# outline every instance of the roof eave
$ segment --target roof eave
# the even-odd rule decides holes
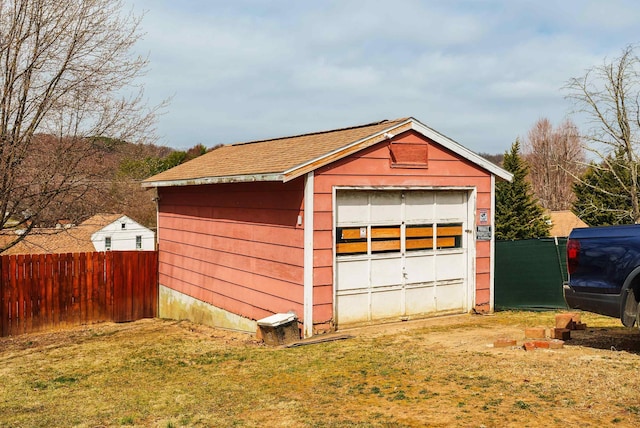
[[[412,118],[413,122],[413,129],[419,132],[448,149],[474,163],[499,178],[506,181],[511,182],[513,179],[513,174],[496,165],[456,142]]]
[[[284,181],[284,175],[280,173],[270,173],[266,174],[255,174],[228,176],[216,177],[204,177],[187,179],[173,180],[169,180],[149,181],[141,183],[142,187],[148,188],[171,187],[212,184],[231,183],[253,182],[268,181]]]

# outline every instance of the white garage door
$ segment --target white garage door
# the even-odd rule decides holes
[[[339,190],[337,194],[336,225],[336,321],[339,325],[398,317],[436,313],[466,312],[468,295],[467,266],[467,206],[469,193],[465,191],[383,191]]]

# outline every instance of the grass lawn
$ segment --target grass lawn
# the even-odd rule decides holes
[[[0,427],[99,427],[103,426],[188,427],[230,426],[247,427],[309,427],[518,426],[640,426],[640,332],[622,327],[618,320],[582,313],[582,319],[590,328],[575,334],[563,349],[526,352],[520,347],[492,348],[496,338],[507,337],[523,341],[525,326],[554,326],[554,313],[501,312],[491,316],[458,316],[341,331],[353,338],[292,348],[266,347],[251,336],[182,322],[154,319],[125,324],[100,324],[67,330],[0,339]]]

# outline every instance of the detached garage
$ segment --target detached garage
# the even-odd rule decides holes
[[[493,310],[493,229],[495,180],[510,180],[512,175],[411,117],[324,132],[224,146],[144,181],[143,186],[158,189],[158,229],[160,272],[160,316],[179,319],[185,318],[227,328],[255,331],[257,320],[273,314],[294,311],[303,324],[304,336],[349,325],[445,314]]]

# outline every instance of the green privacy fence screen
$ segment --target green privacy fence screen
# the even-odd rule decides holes
[[[566,264],[566,238],[546,238],[516,241],[496,241],[495,268],[495,297],[494,304],[496,310],[515,309],[530,309],[535,310],[567,308],[562,292],[563,282],[567,279]]]

